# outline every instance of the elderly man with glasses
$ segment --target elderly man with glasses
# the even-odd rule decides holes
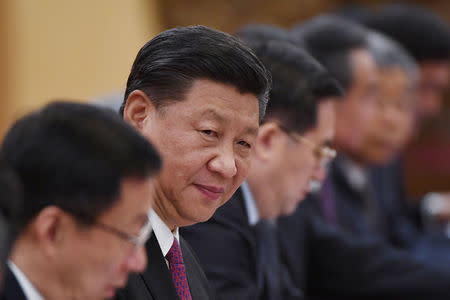
[[[276,217],[294,212],[298,204],[308,193],[311,180],[322,181],[325,176],[325,163],[335,156],[335,151],[327,146],[333,138],[334,130],[334,99],[341,95],[340,87],[324,68],[303,50],[284,40],[268,38],[253,45],[258,56],[272,74],[273,86],[264,121],[260,127],[253,151],[252,163],[246,181],[227,204],[217,210],[214,216],[207,222],[183,229],[183,234],[198,254],[201,263],[216,293],[216,299],[297,299],[302,297],[302,292],[296,289],[280,259],[280,254],[277,243]]]
[[[19,220],[19,231],[6,272],[3,294],[0,298],[9,300],[34,299],[105,299],[113,297],[117,289],[126,285],[128,273],[144,271],[147,261],[144,245],[152,232],[148,215],[153,203],[152,191],[153,185],[152,175],[158,172],[161,166],[160,156],[147,140],[112,112],[81,104],[59,102],[51,104],[36,112],[30,114],[17,121],[6,135],[2,146],[1,155],[18,175],[23,187],[23,208]]]

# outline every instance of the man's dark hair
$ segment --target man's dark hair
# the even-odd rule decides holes
[[[403,4],[392,4],[381,7],[380,10],[368,15],[360,20],[362,24],[389,36],[400,43],[419,62],[450,59],[450,29],[449,25],[446,21],[427,9],[419,6]]]
[[[322,66],[310,55],[305,50],[287,42],[271,40],[267,42],[264,47],[259,47],[256,53],[260,58],[272,75],[272,89],[270,93],[270,100],[267,108],[266,115],[266,120],[275,119],[283,124],[286,127],[301,133],[315,126],[317,119],[317,107],[319,102],[331,97],[338,97],[342,95],[342,90],[339,84],[329,73],[326,69]]]
[[[339,82],[346,91],[353,81],[353,75],[350,55],[353,50],[363,49],[367,49],[366,30],[361,26],[357,24],[339,17],[330,15],[322,15],[292,28],[291,33],[296,40],[305,44],[306,48]]]
[[[407,74],[411,87],[418,80],[418,68],[415,61],[401,45],[384,34],[374,31],[370,31],[367,38],[368,40],[368,48],[374,58],[378,68],[381,70],[395,69],[396,68],[403,71]]]
[[[90,105],[65,102],[55,102],[36,112],[27,115],[16,122],[8,132],[3,142],[1,154],[17,174],[23,186],[24,194],[24,208],[21,217],[21,227],[25,226],[46,206],[54,205],[71,214],[82,224],[92,224],[96,218],[115,204],[120,194],[120,184],[123,179],[133,177],[144,179],[158,171],[161,166],[161,160],[155,148],[143,137],[117,115],[109,110],[97,108]]]
[[[4,274],[5,266],[8,257],[13,243],[16,237],[18,230],[18,218],[23,206],[22,201],[22,188],[18,179],[18,178],[11,168],[7,166],[3,160],[0,160],[0,268],[1,274]]]
[[[120,111],[122,116],[128,95],[135,90],[143,90],[157,108],[168,104],[168,101],[182,101],[195,79],[207,79],[236,87],[239,92],[252,94],[258,97],[260,121],[264,115],[270,83],[270,75],[263,65],[250,49],[230,35],[204,26],[191,26],[171,29],[161,33],[144,45],[140,50],[133,64],[128,80],[123,102]]]
[[[249,24],[242,27],[235,32],[234,35],[235,36],[246,45],[250,47],[254,51],[265,44],[271,40],[277,40],[281,41],[290,42],[296,45],[296,41],[293,38],[288,31],[280,27],[264,24]]]

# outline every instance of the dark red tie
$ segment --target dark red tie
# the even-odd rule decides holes
[[[175,237],[171,248],[165,257],[169,263],[169,267],[172,278],[176,289],[179,296],[180,300],[192,300],[186,275],[186,272],[180,247],[176,238]]]

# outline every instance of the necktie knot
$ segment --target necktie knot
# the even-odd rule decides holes
[[[176,238],[175,237],[172,245],[169,251],[165,256],[168,262],[169,262],[169,266],[175,264],[184,264],[182,255],[180,247],[178,242]]]

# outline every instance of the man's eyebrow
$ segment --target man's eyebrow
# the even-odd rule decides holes
[[[219,123],[224,124],[228,122],[225,117],[224,117],[216,111],[212,109],[209,109],[201,113],[200,117],[203,118],[211,119],[218,122]],[[257,135],[258,131],[258,127],[246,127],[243,133],[245,135]]]
[[[247,127],[244,131],[244,135],[257,135],[258,133],[258,127]]]
[[[225,122],[225,118],[217,112],[216,111],[212,109],[209,109],[201,113],[200,117],[205,118],[213,119],[214,120],[220,123],[224,123]]]

